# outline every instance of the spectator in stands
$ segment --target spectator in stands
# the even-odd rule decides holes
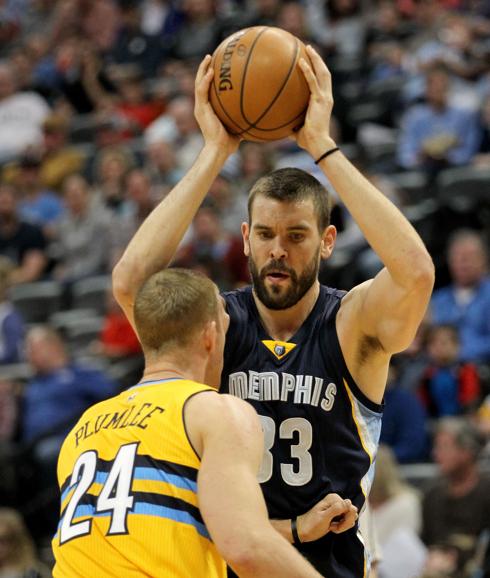
[[[122,64],[135,64],[141,71],[144,77],[146,78],[155,76],[163,58],[164,51],[161,43],[157,37],[146,34],[142,29],[141,22],[141,2],[138,0],[118,0],[120,11],[120,24],[116,39],[110,51],[110,60]]]
[[[218,44],[221,38],[221,34],[222,24],[219,15],[216,10],[216,3],[212,0],[184,0],[180,6],[180,21],[174,35],[169,41],[169,45],[167,49],[167,57],[180,60],[200,60],[207,54],[212,52]],[[191,43],[188,39],[192,39]]]
[[[243,253],[243,244],[240,237],[227,233],[223,228],[216,210],[209,206],[202,206],[193,221],[192,238],[181,246],[176,257],[176,263],[181,266],[190,268],[196,263],[206,262],[211,271],[213,279],[222,290],[236,287],[249,281],[247,260]]]
[[[67,433],[87,407],[101,400],[115,395],[120,389],[119,385],[103,372],[70,359],[66,345],[56,331],[48,326],[36,326],[28,331],[26,339],[26,354],[34,375],[25,385],[21,401],[20,428],[20,443],[34,476],[30,483],[32,487],[29,499],[37,503],[36,525],[41,524],[42,532],[51,536],[56,526],[56,504],[60,501],[56,487],[56,462],[62,442]]]
[[[484,99],[480,109],[480,140],[478,152],[474,159],[474,164],[481,166],[490,166],[490,93]]]
[[[474,421],[484,439],[485,445],[481,455],[481,462],[484,468],[488,471],[490,471],[490,394],[488,394],[482,402],[474,416]]]
[[[112,215],[109,234],[111,251],[110,252],[110,265],[113,266],[121,256],[131,238],[135,233],[143,221],[153,209],[156,204],[156,195],[151,183],[149,176],[141,169],[133,168],[126,176],[124,183],[125,198],[117,215]]]
[[[277,17],[277,26],[289,32],[306,43],[312,43],[313,41],[308,26],[306,14],[306,6],[301,2],[288,0],[288,1],[283,3],[279,10]]]
[[[53,113],[46,118],[42,124],[43,138],[41,149],[42,157],[41,155],[40,177],[42,184],[48,189],[59,192],[61,191],[63,181],[71,174],[78,172],[82,169],[85,162],[85,154],[75,147],[70,145],[68,141],[68,122],[67,118],[59,113]]]
[[[157,192],[157,198],[162,199],[182,177],[184,173],[177,167],[177,153],[167,141],[163,140],[157,140],[154,142],[148,143],[146,147],[145,172],[149,175],[152,185]]]
[[[245,142],[240,146],[239,153],[239,173],[237,185],[239,193],[246,198],[251,187],[258,179],[276,168],[274,164],[274,155],[271,148],[262,143],[260,144],[252,142]]]
[[[424,495],[422,513],[423,513],[422,538],[426,545],[431,546],[438,545],[443,546],[451,543],[458,535],[465,536],[474,544],[480,535],[490,524],[490,479],[478,469],[478,456],[483,447],[483,438],[476,428],[468,421],[462,418],[443,418],[438,422],[434,442],[434,458],[439,468],[439,475],[430,488]]]
[[[23,341],[25,328],[22,317],[8,298],[8,292],[14,267],[13,263],[5,257],[0,257],[0,365],[20,362],[23,356]]]
[[[224,230],[233,235],[240,229],[242,223],[247,220],[247,197],[239,193],[232,180],[224,171],[215,179],[209,190],[208,196],[219,215],[220,221]]]
[[[422,517],[421,506],[421,500],[418,492],[403,480],[395,456],[387,446],[381,445],[378,450],[376,460],[376,471],[370,495],[369,502],[372,507],[373,520],[380,544],[382,554],[379,566],[379,575],[383,577],[395,578],[419,576],[425,562],[426,550],[418,536],[421,528]]]
[[[41,229],[36,225],[22,221],[19,216],[16,205],[15,187],[5,184],[0,184],[0,254],[11,259],[15,266],[11,279],[13,283],[33,282],[40,278],[45,268],[47,261],[45,253],[46,241]]]
[[[362,17],[362,9],[360,0],[330,0],[324,3],[325,9],[326,24],[319,40],[328,52],[344,58],[356,58],[361,56],[366,32],[366,25],[365,21]]]
[[[147,143],[151,143],[162,139],[170,143],[174,147],[177,152],[177,163],[180,170],[186,171],[192,164],[196,158],[202,146],[202,136],[198,128],[194,115],[194,104],[192,98],[184,96],[179,96],[170,101],[165,114],[161,116],[157,119],[146,129],[144,137]]]
[[[418,390],[418,394],[431,418],[437,418],[445,416],[455,416],[475,410],[480,399],[480,382],[477,368],[471,362],[458,362],[459,352],[459,338],[458,331],[453,325],[437,325],[429,328],[426,345],[428,356],[428,364],[422,377]]]
[[[93,202],[91,192],[85,179],[79,175],[72,175],[65,181],[63,193],[66,208],[66,212],[58,225],[53,253],[59,261],[53,272],[54,277],[64,283],[69,284],[81,279],[105,273],[108,269],[109,217],[105,210]]]
[[[113,360],[117,360],[139,355],[141,355],[141,348],[139,340],[127,318],[114,298],[112,290],[108,290],[106,301],[107,312],[105,316],[101,333],[98,340],[92,344],[91,350],[95,353]]]
[[[11,64],[7,61],[2,61],[0,65],[0,125],[2,129],[0,133],[0,161],[10,160],[22,152],[29,146],[39,144],[41,140],[41,124],[49,113],[49,108],[46,102],[39,94],[32,92],[18,92],[14,75]]]
[[[401,133],[399,138],[397,155],[400,166],[406,169],[424,169],[432,176],[445,167],[468,164],[477,151],[479,138],[476,115],[470,111],[453,107],[448,105],[448,93],[450,82],[449,76],[444,68],[437,66],[429,70],[426,75],[425,103],[413,105],[406,113],[402,121]]]
[[[118,65],[116,70],[113,66],[111,77],[116,87],[118,95],[118,101],[115,107],[116,113],[127,123],[128,129],[126,133],[129,138],[140,135],[159,115],[163,113],[165,107],[163,102],[148,97],[145,91],[143,71],[138,68],[127,65]]]
[[[95,201],[100,204],[112,213],[120,214],[124,213],[125,189],[125,181],[127,173],[134,167],[136,161],[134,157],[128,149],[122,145],[118,146],[111,146],[102,148],[97,154],[94,160],[94,193]]]
[[[25,386],[23,398],[21,421],[22,442],[35,445],[35,456],[48,472],[52,468],[51,481],[55,481],[55,465],[59,449],[66,434],[86,408],[100,400],[116,395],[119,386],[109,377],[100,371],[81,365],[70,359],[66,346],[57,332],[48,326],[37,326],[29,330],[26,337],[26,355],[35,375]]]
[[[111,107],[115,92],[115,88],[108,76],[101,58],[94,45],[87,38],[74,34],[63,38],[56,47],[56,70],[59,80],[59,89],[74,110],[79,114],[86,114],[101,111]]]
[[[36,556],[34,544],[26,526],[19,512],[10,508],[0,508],[0,576],[3,578],[48,578],[51,574],[46,566],[39,561]]]
[[[387,386],[384,399],[385,403],[380,441],[391,448],[399,463],[407,463],[421,461],[427,458],[428,444],[426,424],[426,413],[419,399],[411,390],[401,387],[398,381],[398,373],[399,369],[395,362],[390,365]]]
[[[58,195],[43,186],[40,173],[41,163],[41,159],[38,154],[32,153],[23,155],[19,164],[19,172],[17,180],[17,185],[20,198],[18,205],[18,209],[21,219],[27,222],[35,224],[41,227],[46,237],[52,237],[53,233],[53,228],[62,216],[64,210],[62,202]]]
[[[490,288],[490,278],[487,271],[487,264],[488,255],[484,239],[478,232],[470,230],[458,230],[448,241],[447,261],[452,282],[447,286],[434,292],[430,307],[434,324],[452,324],[458,328],[461,344],[459,356],[460,360],[486,363],[490,362]]]

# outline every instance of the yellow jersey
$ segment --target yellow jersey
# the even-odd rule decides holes
[[[200,460],[188,440],[183,419],[183,411],[186,401],[195,394],[213,389],[199,383],[180,379],[143,382],[113,398],[102,402],[88,409],[65,439],[60,453],[57,472],[61,496],[60,521],[52,543],[56,562],[53,574],[54,578],[129,578],[137,576],[171,578],[225,578],[226,566],[210,538],[198,508],[197,481]]]

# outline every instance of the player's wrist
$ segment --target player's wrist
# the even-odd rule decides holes
[[[299,517],[295,517],[291,519],[291,528],[292,542],[295,547],[299,546],[303,541],[299,535],[298,522]]]
[[[206,142],[200,153],[200,157],[206,165],[211,166],[216,170],[220,170],[226,161],[229,155],[227,148],[223,146],[218,143],[212,142]]]
[[[309,151],[315,162],[321,157],[325,152],[333,149],[337,147],[337,145],[334,140],[329,137],[324,139],[319,140],[309,147]]]

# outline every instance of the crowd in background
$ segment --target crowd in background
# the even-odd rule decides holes
[[[318,48],[332,72],[335,104],[331,132],[342,150],[410,219],[427,245],[436,265],[436,287],[427,317],[411,347],[393,359],[388,382],[378,468],[371,501],[380,544],[378,572],[382,578],[419,576],[490,577],[490,278],[488,273],[490,237],[490,2],[483,0],[0,0],[0,470],[0,572],[0,576],[49,576],[49,569],[36,559],[36,549],[49,567],[49,538],[57,519],[55,464],[62,438],[87,406],[136,382],[143,366],[138,340],[110,293],[110,271],[139,225],[192,164],[203,143],[193,112],[194,75],[199,61],[233,31],[252,25],[276,25]],[[242,143],[213,184],[177,254],[174,264],[205,271],[224,291],[250,282],[239,227],[246,218],[247,192],[257,178],[275,168],[292,165],[313,173],[328,187],[334,200],[332,218],[340,233],[333,257],[321,266],[321,282],[347,290],[378,272],[382,266],[313,160],[289,140],[269,143]]]

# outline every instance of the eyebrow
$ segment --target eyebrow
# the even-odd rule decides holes
[[[307,225],[296,224],[291,226],[286,229],[289,231],[307,231],[311,229],[311,227]],[[273,228],[272,227],[262,224],[258,223],[251,226],[255,229],[262,230],[270,230]]]

